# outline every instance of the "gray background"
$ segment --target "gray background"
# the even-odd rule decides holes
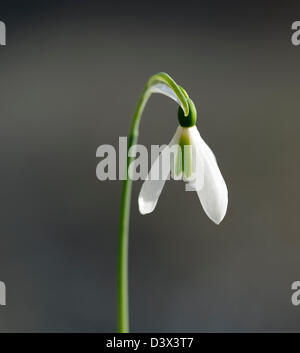
[[[7,47],[0,47],[0,108],[1,174],[0,279],[7,285],[7,307],[0,307],[0,331],[35,332],[116,331],[118,220],[121,185],[119,181],[98,182],[94,173],[98,162],[94,152],[100,144],[118,145],[118,137],[127,135],[131,117],[141,90],[149,77],[158,71],[166,71],[189,92],[198,109],[198,129],[215,153],[229,190],[228,214],[219,227],[206,217],[195,194],[185,192],[183,182],[167,182],[154,213],[145,217],[138,214],[137,197],[142,182],[134,182],[130,239],[130,285],[131,327],[134,332],[157,331],[300,331],[300,308],[291,304],[291,282],[300,279],[299,188],[299,128],[300,48],[291,45],[291,22],[300,19],[300,10],[291,2],[278,4],[271,2],[248,6],[227,2],[169,3],[109,3],[104,5],[100,2],[29,2],[2,2],[0,16],[7,26]],[[154,95],[146,108],[141,127],[140,142],[146,145],[168,143],[177,125],[177,106],[166,97]]]

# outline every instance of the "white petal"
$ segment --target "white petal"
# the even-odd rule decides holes
[[[202,138],[199,133],[198,129],[194,125],[192,133],[192,137],[196,144],[196,153],[201,154],[203,161],[204,184],[201,190],[198,190],[197,193],[204,210],[210,219],[217,224],[221,222],[225,215],[227,210],[228,200],[228,193],[226,184],[224,180],[217,164],[216,158],[211,150]]]
[[[165,148],[154,162],[148,175],[142,186],[139,196],[138,200],[139,206],[139,210],[141,214],[147,214],[152,212],[155,208],[164,185],[167,178],[168,178],[170,171],[170,163],[166,166],[162,166],[162,178],[159,180],[151,180],[150,175],[155,174],[154,169],[155,171],[159,170],[160,164],[160,160],[164,152]],[[168,147],[178,143],[181,132],[179,128],[178,128]]]
[[[153,93],[159,93],[167,96],[175,101],[180,105],[183,110],[185,110],[181,102],[178,98],[177,96],[172,89],[167,84],[163,83],[160,82],[155,84],[150,88],[150,92]]]

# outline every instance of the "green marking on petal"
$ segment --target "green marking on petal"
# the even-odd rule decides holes
[[[191,177],[192,173],[192,145],[186,145],[184,149],[183,156],[184,154],[183,162],[184,160],[183,170],[184,176],[187,178]]]
[[[182,173],[187,178],[191,177],[192,171],[192,147],[189,134],[184,128],[183,132],[180,137],[178,144],[180,148],[178,148],[178,151],[176,157],[175,170],[175,174],[177,177]]]
[[[179,143],[178,149],[176,155],[175,167],[174,170],[176,178],[177,176],[178,178],[182,171],[182,160],[181,147]]]

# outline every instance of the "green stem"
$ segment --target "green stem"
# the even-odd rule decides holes
[[[133,159],[127,155],[127,177],[125,181],[124,179],[121,201],[121,203],[119,237],[118,270],[118,325],[120,333],[129,333],[129,308],[128,285],[128,259],[129,227],[131,196],[132,182],[128,176],[128,168],[132,160]],[[137,144],[139,131],[139,126],[142,114],[146,104],[152,93],[151,89],[155,84],[162,83],[170,87],[180,101],[186,116],[189,114],[189,106],[187,102],[185,91],[179,86],[175,82],[170,76],[165,73],[160,73],[151,77],[146,85],[137,105],[133,118],[128,141],[128,151],[133,145]]]

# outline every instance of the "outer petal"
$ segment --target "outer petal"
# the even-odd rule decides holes
[[[204,183],[202,188],[197,193],[204,210],[208,216],[211,220],[218,224],[222,221],[225,215],[227,210],[228,200],[228,193],[226,184],[222,176],[217,163],[215,156],[211,150],[202,138],[199,133],[198,129],[195,126],[191,128],[192,139],[195,141],[196,151],[202,157],[203,163]]]
[[[152,212],[155,208],[164,185],[167,178],[168,178],[170,171],[170,166],[162,168],[162,178],[159,180],[151,180],[150,175],[153,174],[153,170],[159,170],[160,162],[161,157],[165,149],[164,149],[158,157],[154,162],[148,175],[142,186],[139,196],[138,200],[139,206],[139,210],[141,214],[147,214]],[[174,136],[169,144],[169,148],[173,145],[178,143],[181,131],[181,128],[178,128]]]

